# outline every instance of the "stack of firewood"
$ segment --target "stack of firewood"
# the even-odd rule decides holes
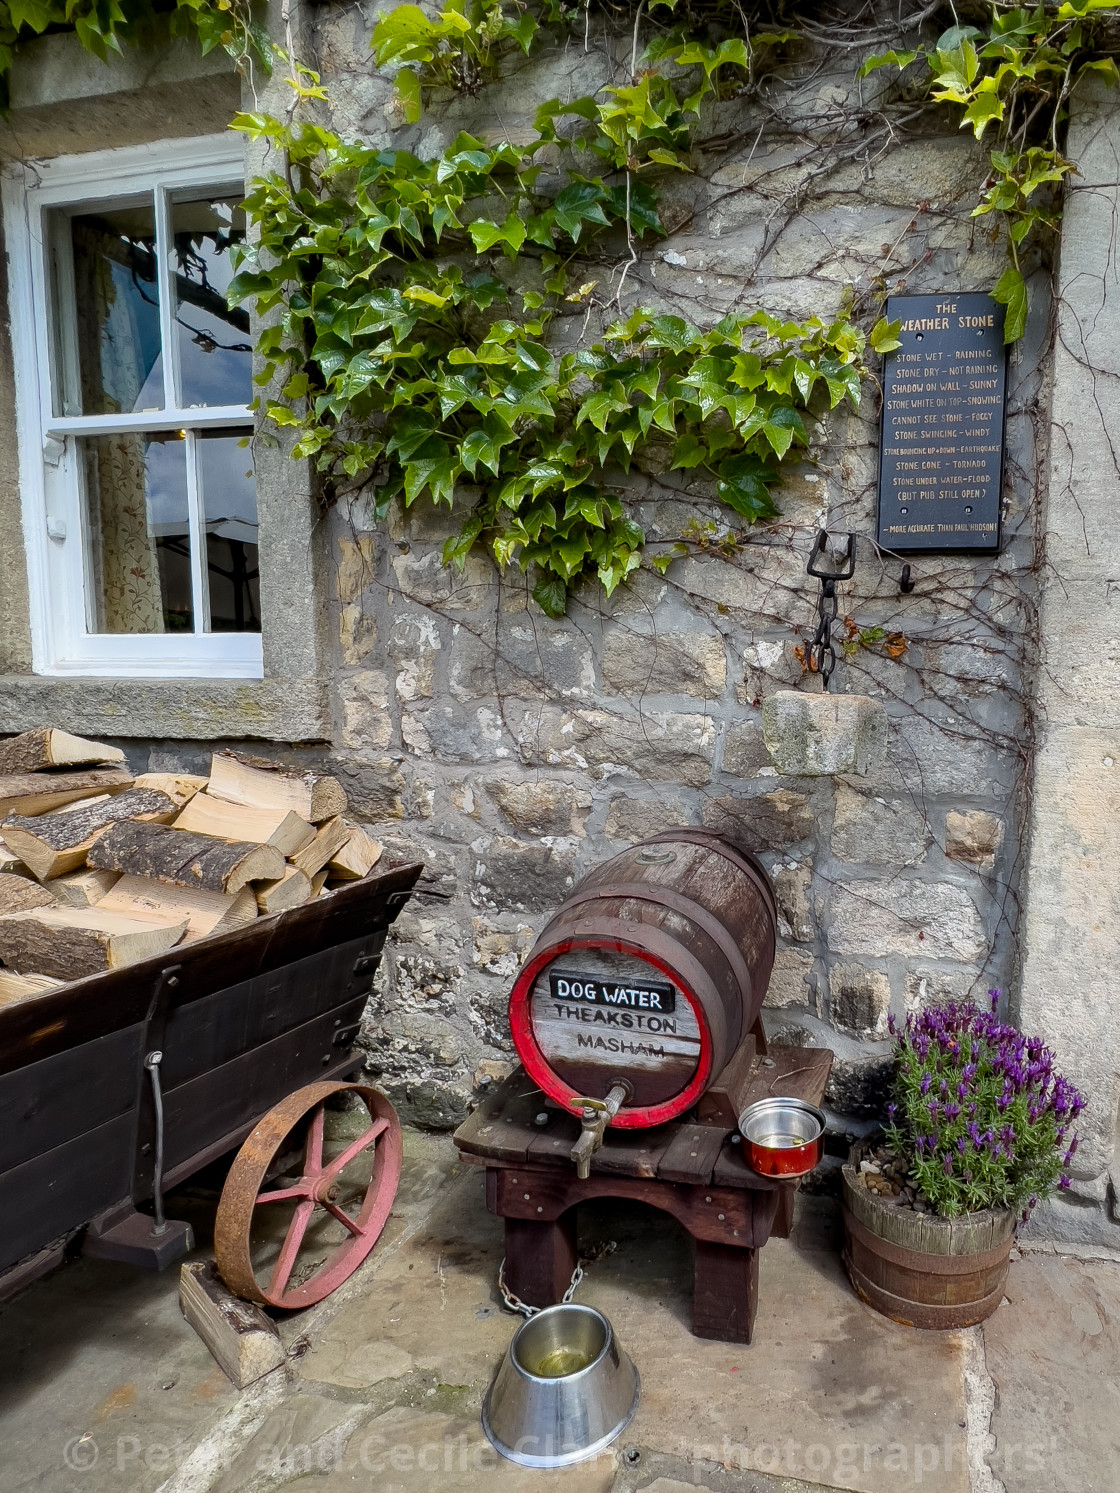
[[[164,773],[130,774],[121,751],[50,727],[0,741],[0,1003],[31,996],[58,984],[142,959],[175,945],[240,927],[258,916],[283,912],[371,870],[382,849],[358,826],[343,817],[347,798],[336,778],[311,772],[303,773],[231,752],[214,753],[209,777]]]

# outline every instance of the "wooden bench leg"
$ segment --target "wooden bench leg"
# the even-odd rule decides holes
[[[749,1344],[752,1338],[758,1295],[758,1253],[757,1249],[736,1247],[696,1240],[695,1244],[692,1334],[700,1337]]]
[[[791,1234],[794,1220],[795,1190],[789,1187],[784,1187],[779,1191],[775,1216],[770,1232],[772,1237],[788,1239]]]
[[[528,1305],[543,1307],[559,1302],[570,1283],[577,1259],[576,1238],[576,1210],[572,1209],[553,1222],[505,1218],[505,1281],[510,1291]]]

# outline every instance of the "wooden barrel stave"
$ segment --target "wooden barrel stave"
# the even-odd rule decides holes
[[[613,1123],[621,1129],[657,1125],[686,1111],[723,1067],[757,1018],[773,963],[777,911],[765,872],[750,856],[703,830],[666,833],[626,851],[588,873],[542,931],[511,995],[510,1018],[515,1043],[528,1071],[552,1097],[570,1105],[577,1097],[605,1097],[613,1077],[626,1077],[635,1090]],[[626,1013],[592,1009],[581,1000],[567,1004],[558,995],[573,983],[582,992],[585,979],[596,982],[596,994],[615,998],[623,975],[630,983],[623,995],[645,1000],[648,986],[661,990],[648,998],[671,1005],[668,1020],[651,1010]]]

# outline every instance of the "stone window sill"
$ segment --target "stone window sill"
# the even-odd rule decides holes
[[[21,674],[4,674],[0,676],[0,734],[17,733],[47,723],[85,736],[181,740],[256,739],[288,743],[326,741],[331,736],[324,689],[317,679],[214,680],[74,679]]]

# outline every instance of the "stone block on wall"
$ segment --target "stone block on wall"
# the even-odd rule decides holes
[[[583,835],[585,822],[592,803],[590,793],[562,781],[552,780],[517,782],[498,779],[485,781],[483,786],[515,830],[527,835],[546,836]]]
[[[776,691],[763,700],[762,715],[764,740],[772,761],[779,771],[794,776],[819,776],[843,773],[865,774],[876,769],[885,760],[887,740],[887,716],[881,703],[864,696],[816,694],[799,691]]]
[[[952,884],[899,879],[836,883],[829,904],[828,946],[832,952],[844,955],[907,956],[975,962],[984,956],[988,946],[984,926],[974,902],[962,888]]]
[[[694,823],[695,819],[688,808],[678,799],[655,797],[642,798],[620,795],[611,800],[603,832],[608,838],[636,843],[674,827]]]
[[[815,822],[808,796],[785,789],[753,797],[720,797],[706,801],[703,810],[703,824],[755,851],[780,848],[801,842],[813,834]]]
[[[833,854],[843,861],[899,866],[916,863],[922,859],[930,842],[930,835],[924,815],[911,805],[886,803],[879,799],[859,793],[842,783],[837,788],[836,805],[830,844]]]
[[[718,632],[674,631],[654,634],[616,625],[604,634],[602,653],[602,669],[605,682],[613,689],[628,694],[662,693],[683,694],[706,699],[718,699],[725,691],[727,676],[724,643]]]
[[[802,949],[778,949],[764,1002],[766,1008],[781,1008],[808,1005],[812,996],[811,979],[813,968],[813,956]]]
[[[993,866],[1003,837],[1003,821],[996,816],[984,811],[963,811],[950,810],[946,819],[945,853],[947,858],[985,868]]]
[[[472,844],[471,849],[474,858],[471,899],[474,905],[497,911],[507,909],[528,913],[552,911],[562,902],[574,884],[574,848],[557,845],[530,844],[510,837],[496,836],[491,839],[480,839]]]
[[[829,972],[830,1016],[837,1026],[860,1037],[881,1040],[887,1036],[891,996],[890,980],[885,972],[854,963],[842,963],[833,966]]]
[[[522,759],[527,765],[543,764],[585,770],[595,779],[629,773],[646,780],[677,782],[689,786],[702,786],[711,780],[716,730],[711,717],[701,714],[634,710],[626,714],[590,709],[567,711],[553,704],[524,711],[517,731]]]
[[[779,930],[782,936],[800,943],[810,943],[814,936],[814,923],[810,900],[812,873],[808,866],[786,867],[776,870],[772,876],[779,917]]]

